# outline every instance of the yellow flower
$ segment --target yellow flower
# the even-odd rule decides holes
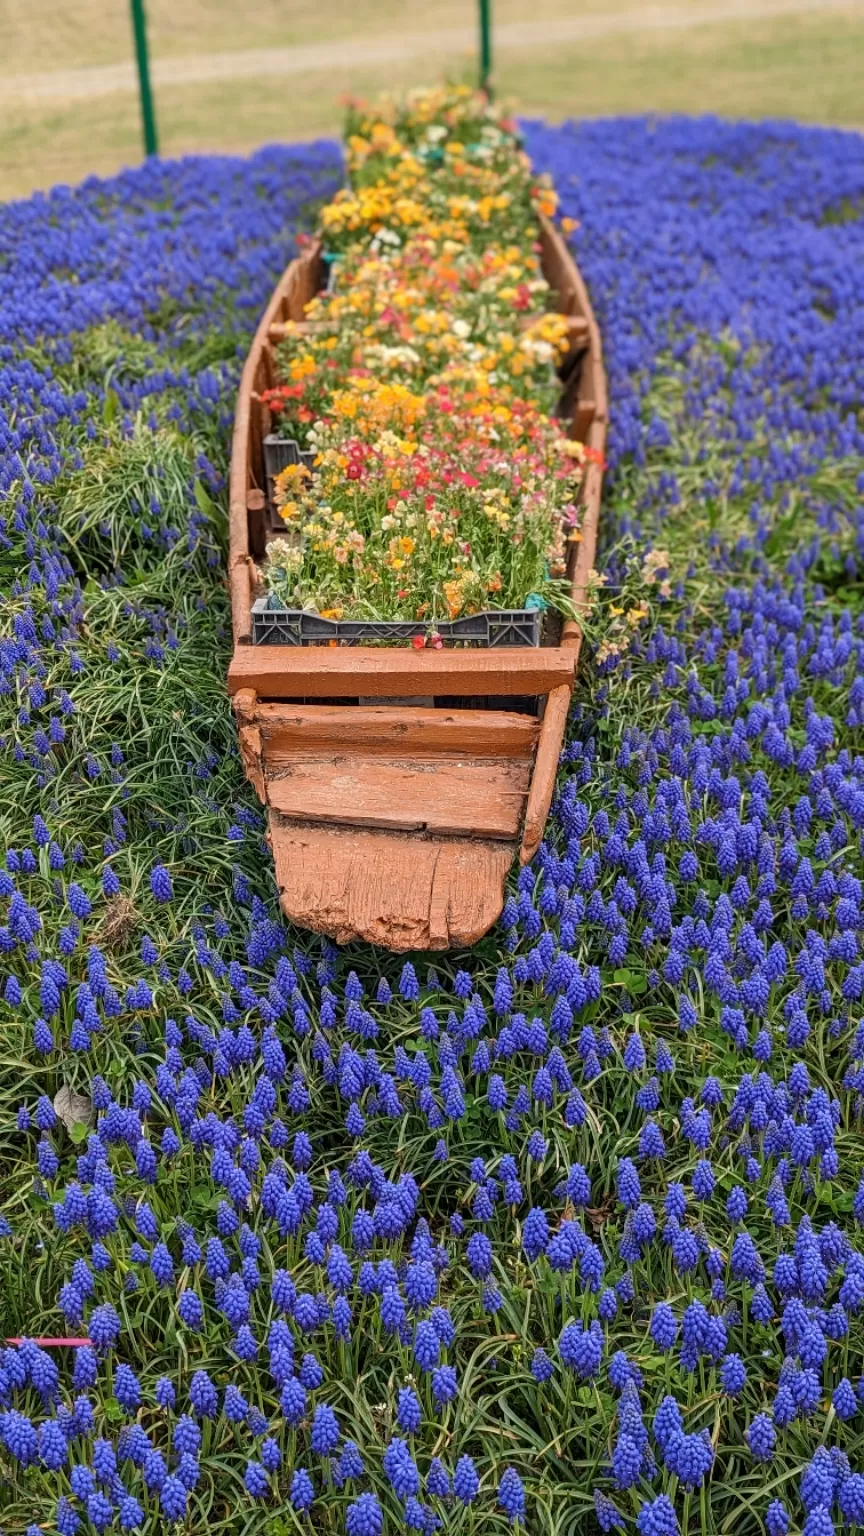
[[[334,413],[347,419],[353,419],[357,413],[359,402],[357,398],[347,390],[334,392],[331,403],[331,408]]]
[[[389,124],[379,122],[374,125],[371,136],[371,144],[377,151],[388,150],[394,147],[396,138],[394,130]]]
[[[583,461],[585,452],[584,444],[574,439],[562,439],[557,440],[555,446],[557,451],[562,455],[576,460]]]
[[[292,381],[297,382],[315,373],[317,365],[313,356],[308,352],[292,360],[289,365],[289,373]]]
[[[276,478],[276,485],[278,489],[302,489],[302,482],[306,479],[311,479],[311,472],[304,464],[290,464],[285,467]]]

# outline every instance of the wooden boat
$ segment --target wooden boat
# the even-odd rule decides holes
[[[423,650],[358,646],[251,644],[251,604],[260,587],[255,561],[264,555],[269,533],[262,443],[271,423],[261,395],[276,383],[273,350],[288,320],[302,321],[306,304],[322,287],[323,262],[317,243],[292,262],[281,278],[259,325],[242,374],[233,438],[230,486],[230,577],[234,646],[228,677],[246,772],[269,813],[269,831],[282,907],[288,919],[343,943],[358,938],[401,952],[471,945],[490,929],[502,910],[507,874],[517,851],[523,865],[535,855],[548,817],[581,642],[580,624],[566,621],[557,646]],[[561,404],[570,434],[593,450],[582,484],[581,542],[573,545],[572,592],[577,606],[584,606],[595,556],[607,425],[607,398],[600,337],[583,281],[568,249],[551,223],[540,219],[543,272],[571,324],[572,341]]]

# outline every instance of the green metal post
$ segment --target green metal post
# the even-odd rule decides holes
[[[479,0],[480,50],[480,65],[479,82],[481,90],[485,91],[491,98],[492,90],[490,81],[492,62],[491,39],[491,0]]]
[[[131,0],[132,19],[135,43],[140,95],[142,124],[145,156],[155,156],[158,152],[157,135],[153,99],[151,90],[144,0]]]

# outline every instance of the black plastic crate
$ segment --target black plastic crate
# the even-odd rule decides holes
[[[252,605],[252,640],[255,645],[275,644],[297,646],[336,643],[343,645],[361,645],[382,642],[398,645],[410,643],[415,636],[427,637],[433,629],[446,645],[489,647],[540,646],[542,613],[537,609],[493,610],[431,625],[423,621],[330,620],[308,611],[270,605],[272,599],[260,598]]]
[[[311,470],[317,453],[313,450],[303,450],[295,440],[271,433],[265,436],[262,441],[266,495],[267,522],[270,532],[283,535],[285,527],[275,502],[274,493],[274,478],[289,465],[303,464]]]
[[[277,475],[290,465],[302,464],[311,469],[317,456],[314,450],[303,450],[295,440],[275,433],[268,433],[263,439],[264,466],[267,484],[268,501],[273,502],[273,481]]]

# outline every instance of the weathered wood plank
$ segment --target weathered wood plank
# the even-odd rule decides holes
[[[400,952],[471,945],[486,933],[501,913],[506,879],[514,851],[511,843],[459,839],[451,841],[396,832],[299,825],[271,813],[270,835],[282,908],[289,920],[333,938],[338,944],[358,939]]]
[[[250,639],[252,591],[255,583],[255,567],[249,555],[231,555],[228,577],[232,612],[233,637],[236,646],[246,645]]]
[[[582,442],[586,440],[590,428],[595,418],[596,408],[596,403],[593,396],[579,394],[575,400],[572,419],[572,433],[575,440]]]
[[[412,695],[491,695],[496,696],[546,694],[553,688],[572,681],[574,666],[571,653],[560,648],[517,647],[488,650],[420,651],[382,647],[335,647],[240,646],[235,650],[228,673],[229,693],[252,687],[261,698],[315,698],[369,696],[403,698]]]
[[[405,755],[415,752],[421,755],[441,752],[469,756],[526,758],[534,751],[541,723],[531,716],[496,710],[451,710],[435,708],[408,708],[401,706],[360,707],[319,705],[295,706],[277,703],[257,705],[254,723],[260,728],[266,762],[271,771],[286,765],[298,751],[334,750]]]
[[[292,819],[329,822],[346,825],[467,835],[494,839],[515,838],[520,828],[530,776],[530,761],[412,757],[404,761],[355,753],[323,756],[297,755],[284,772],[266,779],[267,801],[271,808]]]
[[[520,857],[521,864],[529,862],[539,848],[552,800],[570,701],[570,690],[563,687],[553,691],[547,698],[526,810]]]
[[[596,554],[603,480],[603,457],[607,430],[605,421],[594,421],[588,435],[588,446],[598,457],[587,466],[583,483],[581,499],[582,518],[581,525],[581,540],[577,546],[571,570],[571,592],[574,603],[580,612],[586,612],[590,602],[589,582]],[[565,622],[561,636],[561,646],[573,648],[577,667],[582,636],[582,628],[578,620],[570,618]]]
[[[236,694],[233,701],[235,720],[237,725],[242,759],[247,777],[253,785],[262,803],[266,803],[266,790],[262,757],[261,733],[256,724],[254,716],[256,697],[253,691],[249,690]]]
[[[579,401],[592,400],[594,409],[592,418],[597,421],[605,421],[607,414],[607,401],[604,370],[599,352],[592,347],[583,357],[578,397]]]
[[[569,250],[559,232],[548,218],[540,214],[539,218],[543,273],[551,288],[559,295],[561,312],[587,317],[590,313],[587,297]]]
[[[268,336],[271,346],[280,344],[288,336],[308,336],[317,334],[338,333],[338,321],[323,318],[319,320],[298,320],[272,324],[269,328]]]

